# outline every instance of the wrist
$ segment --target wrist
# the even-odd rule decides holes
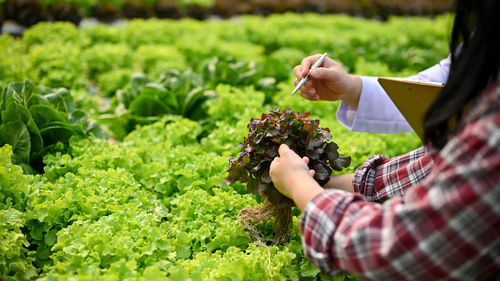
[[[355,75],[349,74],[349,82],[348,84],[349,86],[342,98],[343,101],[350,106],[355,109],[357,109],[361,92],[362,88],[362,82],[361,78],[357,75]]]
[[[302,174],[300,176],[296,177],[294,182],[292,183],[290,191],[291,198],[295,203],[299,209],[304,210],[307,205],[315,196],[324,191],[323,189],[311,176]]]

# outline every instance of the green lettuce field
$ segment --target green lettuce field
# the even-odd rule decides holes
[[[263,198],[248,193],[243,184],[224,185],[229,157],[239,155],[238,145],[248,133],[247,125],[250,119],[272,108],[290,108],[298,112],[311,112],[311,118],[320,119],[320,127],[328,127],[341,153],[352,157],[352,164],[345,172],[353,172],[367,157],[377,154],[392,156],[404,153],[422,145],[415,134],[386,135],[350,132],[335,121],[337,102],[311,102],[290,93],[294,87],[292,69],[304,56],[326,52],[355,74],[405,77],[431,66],[447,55],[447,33],[451,24],[450,15],[433,18],[391,18],[387,23],[336,15],[332,16],[286,14],[267,17],[245,16],[228,20],[202,22],[191,20],[132,20],[121,26],[93,25],[79,29],[68,23],[41,23],[27,30],[20,39],[0,34],[0,248],[0,279],[6,280],[357,280],[354,275],[325,276],[304,257],[299,226],[300,212],[295,210],[291,241],[281,246],[254,244],[238,222],[237,214],[243,207],[259,205]],[[272,221],[259,227],[272,237]]]

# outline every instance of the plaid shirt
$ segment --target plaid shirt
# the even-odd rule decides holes
[[[436,151],[429,147],[422,147],[405,155],[389,159],[380,155],[371,157],[357,169],[353,182],[356,194],[338,190],[326,190],[317,196],[308,204],[301,220],[304,250],[308,258],[323,271],[329,274],[335,274],[342,270],[351,272],[364,279],[385,280],[483,280],[500,276],[500,86],[494,82],[481,96],[470,112],[457,135],[452,138],[442,150]]]

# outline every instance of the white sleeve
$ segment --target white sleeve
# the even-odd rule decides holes
[[[362,77],[362,88],[357,110],[342,102],[337,111],[337,120],[349,130],[376,133],[396,133],[413,132],[413,130],[377,81],[377,77]],[[431,82],[445,83],[448,77],[450,64],[450,57],[447,57],[434,66],[408,78],[409,79]]]

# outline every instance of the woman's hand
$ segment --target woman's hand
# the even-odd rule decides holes
[[[279,157],[275,157],[270,166],[270,175],[273,181],[274,186],[284,195],[288,197],[293,199],[291,189],[294,187],[295,179],[302,176],[307,177],[312,177],[310,173],[307,165],[310,160],[306,157],[302,158],[293,151],[286,145],[282,144],[279,148]]]
[[[294,84],[297,85],[299,81],[309,73],[310,77],[308,81],[301,87],[300,94],[305,98],[311,100],[342,100],[352,107],[357,108],[361,91],[362,84],[359,76],[348,74],[339,63],[327,57],[321,66],[310,71],[311,66],[318,60],[321,54],[317,54],[303,59],[301,65],[296,66],[293,71],[296,77]]]
[[[270,175],[273,181],[274,186],[284,195],[292,199],[299,208],[303,210],[309,201],[323,190],[314,179],[314,171],[309,169],[307,165],[310,160],[306,157],[302,158],[293,151],[286,145],[282,144],[279,149],[279,157],[277,157],[271,162],[270,171]]]

